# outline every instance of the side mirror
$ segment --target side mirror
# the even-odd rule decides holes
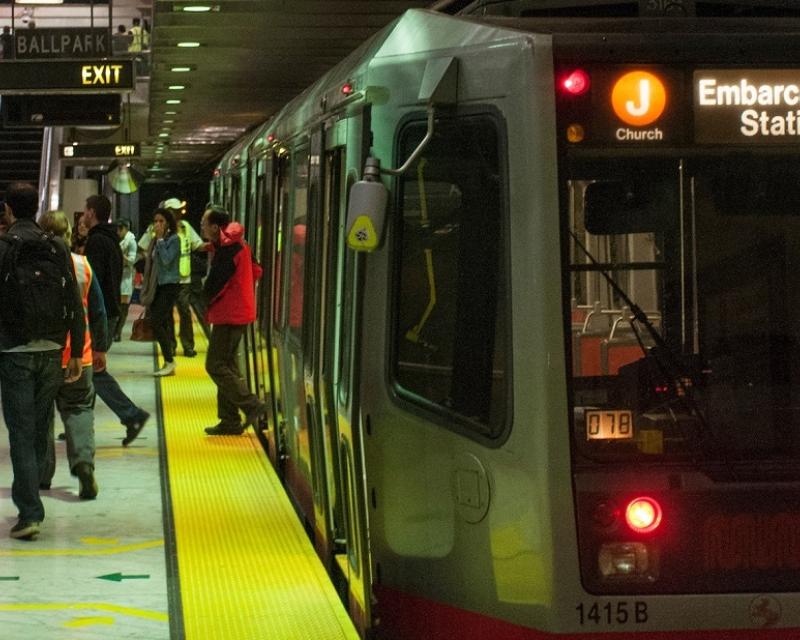
[[[386,216],[386,209],[388,198],[388,191],[379,178],[380,174],[379,160],[368,157],[364,172],[364,179],[354,184],[350,190],[346,224],[348,246],[355,251],[370,252],[378,248],[382,239]]]

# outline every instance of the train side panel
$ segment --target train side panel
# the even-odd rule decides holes
[[[385,250],[367,259],[363,355],[362,418],[370,424],[366,444],[371,542],[382,638],[435,638],[437,624],[391,615],[413,598],[478,612],[489,620],[501,618],[523,627],[555,628],[554,519],[569,523],[572,517],[568,445],[557,436],[566,414],[560,292],[557,195],[552,69],[548,38],[520,37],[509,31],[470,31],[476,26],[447,21],[431,25],[431,41],[460,40],[461,48],[375,61],[371,67],[370,84],[392,87],[392,102],[374,109],[374,150],[384,163],[396,166],[405,160],[404,130],[419,125],[424,114],[413,105],[428,58],[453,55],[458,59],[458,106],[437,120],[443,140],[422,154],[428,164],[412,166],[407,176],[392,182],[393,216]],[[486,367],[486,362],[460,353],[457,345],[437,344],[450,330],[457,340],[471,339],[493,343],[492,389],[483,389],[478,378],[463,369]],[[429,268],[412,264],[425,256],[409,257],[408,230],[414,225],[433,234]],[[453,350],[453,384],[444,391],[432,364],[443,350]],[[557,567],[558,575],[576,574],[574,529],[567,525],[557,532],[572,558]],[[436,241],[457,227],[462,231],[458,248]],[[480,221],[483,191],[491,192],[493,214]],[[485,399],[482,403],[459,397],[458,384]],[[414,387],[413,376],[431,377],[408,394],[400,377]],[[460,637],[483,637],[486,627],[466,628]],[[436,220],[435,207],[457,209],[448,226],[447,213]],[[474,267],[458,257],[460,252],[472,253],[481,266]],[[435,304],[423,323],[424,308],[435,300],[427,279],[436,285]],[[463,419],[470,408],[487,415],[484,420]],[[480,136],[491,176],[482,174]],[[481,313],[480,306],[495,303],[496,313]],[[407,237],[397,238],[401,216]],[[448,405],[464,408],[448,415]],[[451,145],[462,157],[447,155]],[[460,131],[474,138],[465,144]],[[474,279],[474,292],[463,280]],[[473,179],[484,181],[476,191]],[[385,317],[397,323],[387,328]]]

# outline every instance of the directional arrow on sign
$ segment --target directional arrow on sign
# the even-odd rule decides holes
[[[123,580],[132,579],[149,579],[151,575],[124,575],[118,572],[118,573],[109,574],[97,577],[98,579],[102,579],[111,581],[120,582]]]

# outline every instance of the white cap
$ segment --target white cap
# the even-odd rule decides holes
[[[183,209],[186,205],[186,201],[181,201],[176,198],[170,198],[162,202],[160,206],[164,208],[176,210]]]

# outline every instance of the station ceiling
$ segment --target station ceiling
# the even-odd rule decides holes
[[[430,0],[154,0],[148,109],[147,137],[142,147],[142,163],[148,170],[148,181],[166,180],[177,181],[196,179],[245,131],[263,122],[373,34],[407,9],[429,7],[435,3]],[[202,12],[186,11],[193,5],[208,6],[210,10]],[[180,43],[199,43],[194,47],[181,47]],[[166,100],[181,100],[180,104],[168,104]]]

